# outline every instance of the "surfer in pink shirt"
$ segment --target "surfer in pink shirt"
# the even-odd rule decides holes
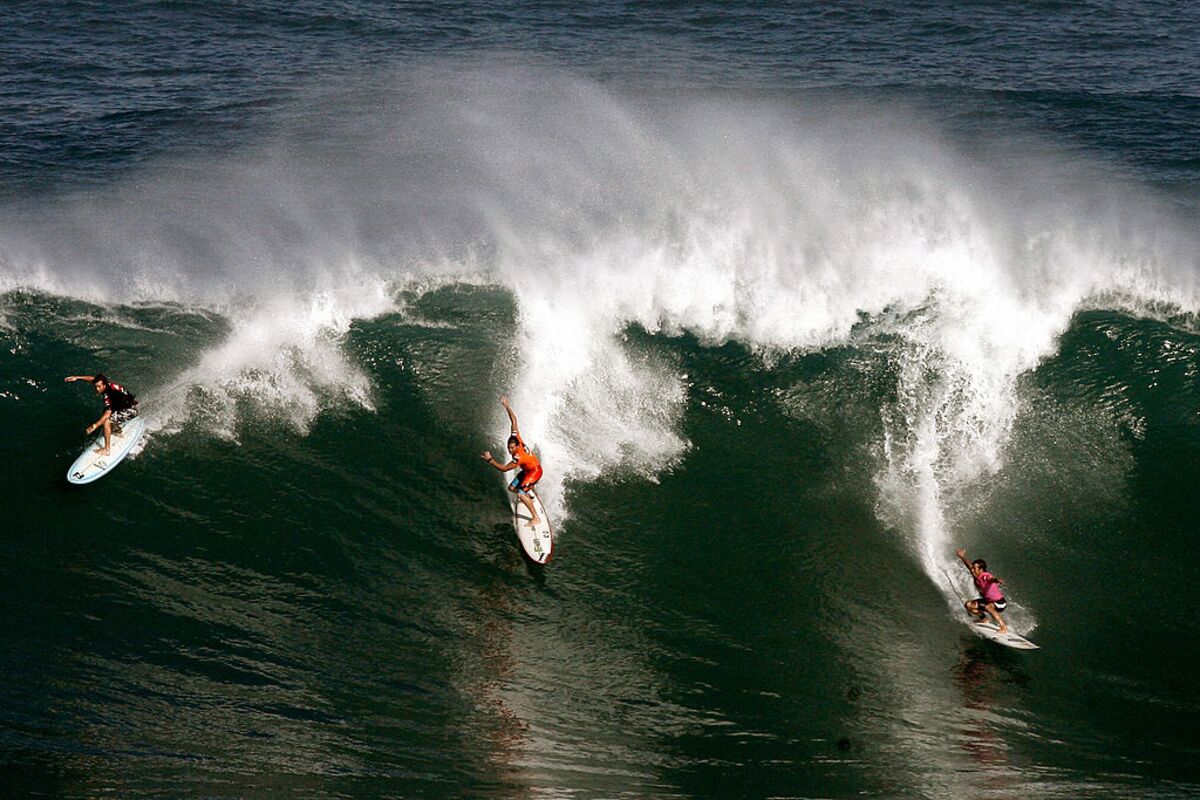
[[[999,587],[1004,581],[988,572],[987,564],[983,559],[968,560],[965,549],[956,549],[956,554],[970,572],[980,596],[965,602],[965,609],[983,623],[989,615],[994,619],[1001,633],[1007,633],[1007,626],[1000,614],[1006,607],[1007,602]]]

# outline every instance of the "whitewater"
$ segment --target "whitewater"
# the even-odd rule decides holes
[[[1018,379],[1055,352],[1056,341],[1080,309],[1107,307],[1152,316],[1196,310],[1194,238],[1165,207],[1074,156],[1030,139],[1030,155],[1016,161],[998,141],[964,152],[910,108],[832,102],[628,96],[567,72],[485,66],[384,77],[367,99],[356,85],[326,87],[299,101],[320,112],[300,124],[283,119],[269,142],[218,158],[156,162],[104,191],[68,192],[32,220],[10,209],[2,225],[4,287],[82,299],[108,309],[141,304],[177,305],[226,320],[227,335],[147,394],[154,437],[181,429],[188,417],[190,392],[205,393],[212,432],[236,438],[238,397],[275,410],[303,432],[323,409],[349,403],[372,409],[371,382],[338,346],[354,321],[404,312],[405,294],[458,283],[501,286],[515,298],[518,329],[492,380],[510,394],[549,469],[542,491],[554,516],[568,518],[570,484],[630,471],[651,479],[690,454],[680,425],[689,379],[675,365],[629,348],[629,326],[669,337],[689,333],[710,347],[734,340],[753,350],[767,370],[778,355],[871,342],[896,364],[894,399],[883,408],[875,471],[880,519],[903,535],[931,579],[953,601],[941,570],[951,564],[955,512],[965,491],[1001,467],[1009,435],[1022,407]]]

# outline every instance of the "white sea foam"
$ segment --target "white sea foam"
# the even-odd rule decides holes
[[[250,310],[231,313],[232,329],[220,345],[202,354],[199,362],[183,370],[172,384],[148,394],[149,405],[155,409],[150,430],[176,430],[198,413],[210,430],[232,439],[236,434],[236,403],[244,400],[304,431],[327,403],[346,402],[373,409],[369,378],[345,357],[340,344],[354,319],[374,317],[396,307],[391,292],[381,280],[360,280],[355,284],[344,285],[338,290],[318,290],[299,297],[284,296],[255,304]]]

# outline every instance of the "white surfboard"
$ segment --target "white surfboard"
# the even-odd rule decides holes
[[[530,488],[529,492],[537,510],[540,524],[531,528],[528,523],[532,519],[528,510],[515,494],[509,492],[510,500],[513,505],[513,524],[526,555],[536,563],[545,564],[550,560],[553,552],[553,531],[547,514],[535,489]]]
[[[88,484],[102,477],[110,471],[127,456],[140,439],[144,431],[144,421],[138,416],[122,425],[122,430],[120,434],[114,432],[111,438],[110,455],[102,455],[96,451],[104,445],[104,435],[103,430],[89,443],[83,452],[69,468],[67,475],[68,482],[75,484]]]
[[[1002,634],[997,625],[990,621],[978,621],[969,623],[969,627],[977,635],[981,637],[1015,649],[1028,650],[1041,649],[1037,645],[1010,630]]]

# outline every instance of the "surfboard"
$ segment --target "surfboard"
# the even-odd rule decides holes
[[[536,563],[545,564],[551,559],[553,551],[553,531],[547,514],[535,489],[530,488],[530,494],[539,515],[539,524],[531,528],[528,524],[531,518],[528,509],[512,492],[508,493],[512,504],[513,516],[513,524],[526,556]]]
[[[998,627],[994,622],[986,621],[969,622],[969,626],[976,635],[981,637],[1015,649],[1028,650],[1041,649],[1036,644],[1010,630],[1005,633],[1001,633]]]
[[[96,451],[104,445],[104,434],[102,430],[88,445],[67,471],[67,480],[74,484],[88,484],[104,476],[125,458],[139,441],[144,431],[144,422],[139,416],[123,424],[121,434],[114,433],[111,438],[110,455],[101,455]]]

